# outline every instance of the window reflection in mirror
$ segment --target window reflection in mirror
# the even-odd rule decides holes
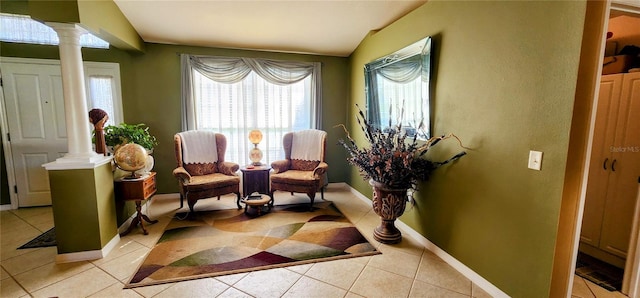
[[[416,136],[420,139],[428,139],[431,135],[430,110],[429,95],[431,38],[427,37],[391,54],[375,60],[365,65],[365,88],[367,104],[367,115],[372,124],[379,129],[386,130],[392,125],[397,125],[400,114],[404,106],[404,114],[402,118],[402,126],[410,137]]]

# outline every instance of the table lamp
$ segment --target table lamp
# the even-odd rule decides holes
[[[258,143],[262,140],[262,134],[260,130],[251,130],[249,133],[249,139],[252,144],[254,144],[254,149],[253,147],[250,151],[250,159],[252,163],[252,165],[256,166],[260,166],[263,155],[262,151],[257,147]]]

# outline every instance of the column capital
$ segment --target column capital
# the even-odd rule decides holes
[[[79,40],[82,35],[87,33],[88,31],[83,28],[77,24],[73,23],[65,23],[49,22],[44,23],[53,29],[57,33],[59,40],[59,45],[80,45]]]

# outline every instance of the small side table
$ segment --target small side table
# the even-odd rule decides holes
[[[260,166],[245,166],[240,169],[242,172],[243,194],[244,199],[242,200],[245,205],[245,211],[246,213],[248,206],[257,207],[260,215],[262,206],[268,205],[269,211],[273,204],[273,199],[270,193],[270,180],[269,178],[271,167],[266,165],[262,165]],[[255,200],[249,198],[254,193],[256,193],[268,196],[269,200],[265,202],[261,199]],[[250,204],[246,202],[251,201]]]
[[[264,165],[259,166],[246,166],[241,168],[242,173],[243,191],[243,196],[246,197],[255,192],[262,194],[270,195],[270,183],[269,176],[271,167]]]
[[[127,201],[135,201],[136,207],[136,215],[133,219],[128,229],[119,236],[123,236],[129,233],[133,228],[139,224],[145,236],[149,234],[148,233],[143,224],[143,220],[151,224],[157,223],[159,220],[150,220],[149,217],[141,212],[141,202],[150,198],[156,193],[156,172],[151,172],[149,175],[135,179],[123,179],[114,182],[114,190],[116,198]]]

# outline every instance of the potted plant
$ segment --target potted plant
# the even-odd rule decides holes
[[[430,148],[445,139],[455,138],[463,149],[464,148],[457,136],[450,134],[431,138],[425,141],[418,140],[416,134],[408,138],[407,130],[402,127],[402,121],[395,125],[389,124],[390,128],[383,131],[375,127],[368,121],[361,109],[357,105],[359,112],[356,116],[358,124],[363,132],[368,143],[367,147],[359,147],[349,134],[346,128],[342,125],[347,136],[348,142],[342,139],[338,142],[346,149],[348,154],[347,161],[358,169],[361,176],[373,186],[373,209],[381,218],[381,224],[374,231],[374,238],[378,241],[384,243],[398,243],[401,239],[401,232],[394,226],[395,219],[403,214],[406,204],[411,197],[407,194],[410,189],[411,196],[417,188],[417,183],[428,179],[434,170],[465,155],[463,151],[444,161],[432,161],[424,157]],[[422,121],[415,129],[421,130],[425,129]],[[403,115],[403,109],[400,109],[400,121]]]
[[[116,126],[112,125],[107,126],[104,128],[105,140],[106,146],[115,150],[117,146],[128,143],[135,143],[140,145],[152,153],[154,147],[158,144],[158,143],[155,137],[148,132],[149,128],[142,123],[138,124],[130,124],[122,123]]]

